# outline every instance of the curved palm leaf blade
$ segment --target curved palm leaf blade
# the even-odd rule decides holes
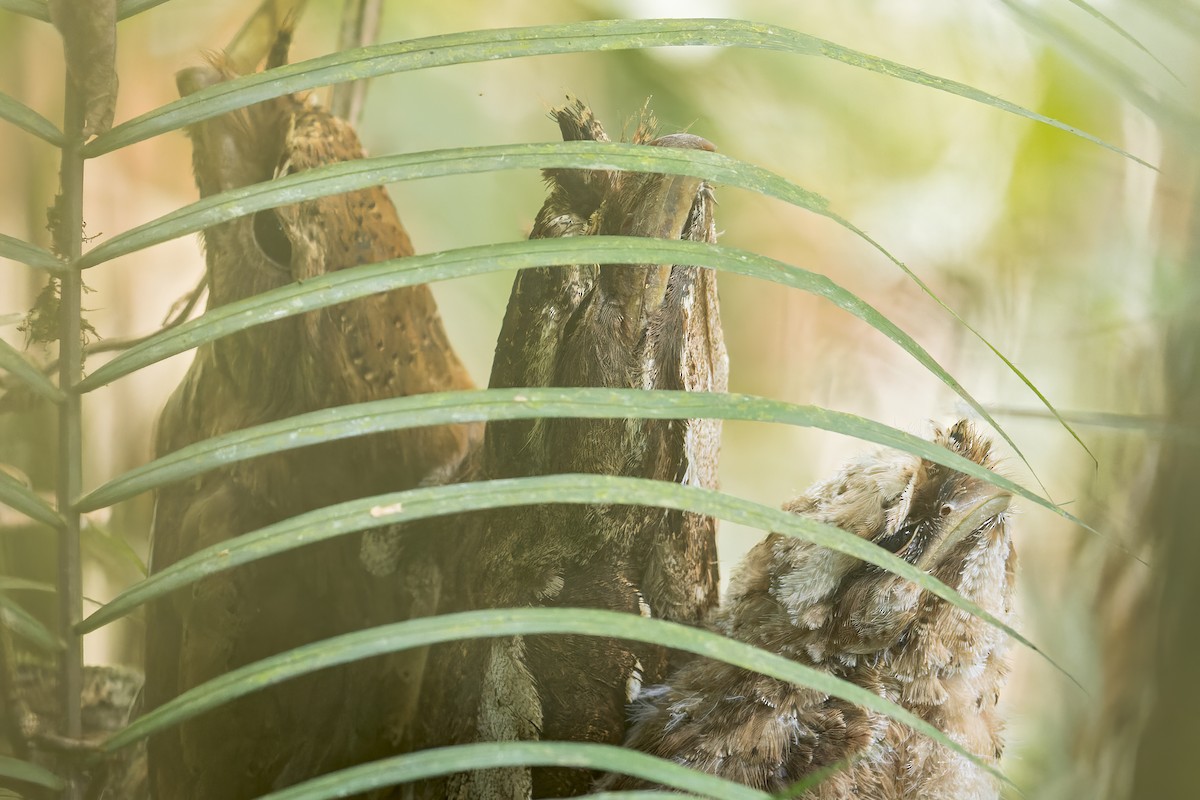
[[[0,9],[9,11],[44,21],[49,22],[50,19],[47,5],[44,0],[0,0]]]
[[[38,394],[56,403],[60,403],[66,398],[65,394],[40,371],[26,360],[15,348],[0,339],[0,369],[7,372]]]
[[[1105,428],[1116,431],[1135,432],[1140,435],[1160,439],[1182,439],[1188,442],[1200,443],[1200,426],[1177,423],[1168,420],[1161,415],[1068,410],[1063,412],[1064,416],[1076,425]],[[1051,416],[1044,409],[1002,405],[989,405],[989,409],[996,415],[1038,419],[1047,419]]]
[[[76,625],[77,633],[88,633],[144,604],[215,573],[312,543],[363,530],[456,513],[539,504],[605,504],[642,505],[694,512],[766,531],[800,537],[880,567],[901,576],[996,627],[1034,651],[1043,652],[1029,640],[940,581],[880,547],[841,529],[716,491],[667,482],[636,478],[594,475],[552,475],[419,488],[342,503],[313,511],[204,548],[141,581]]]
[[[79,262],[80,269],[91,267],[126,254],[251,213],[282,205],[386,183],[504,169],[576,167],[685,174],[771,196],[828,218],[855,234],[900,268],[919,288],[989,348],[1021,380],[1095,461],[1091,450],[1045,396],[1012,361],[946,303],[902,261],[858,227],[830,209],[828,199],[763,168],[718,154],[696,150],[652,149],[629,144],[590,142],[562,142],[449,149],[344,162],[213,195],[118,235],[86,254]]]
[[[8,258],[36,268],[43,269],[53,272],[62,272],[67,269],[67,265],[47,250],[6,235],[0,233],[0,257]]]
[[[55,593],[57,590],[55,586],[48,583],[9,576],[0,576],[0,592],[15,591],[34,591],[44,593]]]
[[[212,195],[115,236],[89,251],[76,263],[83,270],[127,254],[266,209],[388,183],[511,169],[571,168],[616,170],[687,175],[776,197],[829,218],[843,225],[894,261],[894,257],[855,226],[830,211],[828,199],[763,168],[716,153],[675,148],[651,148],[626,143],[577,141],[455,148],[344,161]]]
[[[311,672],[381,654],[452,641],[520,635],[571,634],[609,637],[649,642],[719,660],[778,679],[807,686],[879,712],[906,725],[963,755],[1001,780],[1008,782],[1004,775],[906,709],[860,687],[785,658],[711,632],[667,621],[606,610],[575,608],[522,608],[480,610],[411,620],[350,633],[305,646],[247,665],[193,688],[138,719],[102,745],[102,750],[111,752],[243,695]],[[489,743],[480,753],[495,752],[513,743]],[[476,768],[481,761],[467,761],[462,768]],[[628,751],[612,748],[624,757]]]
[[[36,393],[56,403],[61,403],[67,396],[14,348],[0,339],[0,369],[8,372]]]
[[[1143,6],[1157,19],[1171,26],[1179,29],[1191,38],[1200,37],[1200,11],[1194,2],[1178,2],[1178,0],[1148,0]]]
[[[478,246],[354,267],[279,288],[208,311],[199,318],[165,331],[119,355],[76,386],[84,393],[149,364],[244,328],[403,286],[530,267],[592,262],[611,263],[690,264],[768,280],[822,297],[870,324],[906,351],[960,397],[1007,442],[1024,462],[1028,463],[1019,447],[978,401],[925,350],[915,340],[871,306],[825,276],[746,251],[698,242],[626,237],[587,236]]]
[[[461,745],[421,751],[385,759],[328,774],[265,796],[260,800],[321,800],[468,770],[528,766],[574,767],[633,775],[672,788],[697,793],[683,796],[736,800],[771,800],[769,794],[653,756],[611,745],[571,742],[504,741]],[[612,793],[585,796],[619,798],[646,797],[662,800],[665,793],[644,791]]]
[[[120,21],[162,4],[169,0],[119,0],[117,7],[117,17]]]
[[[9,576],[0,576],[0,592],[19,591],[31,591],[46,594],[56,594],[58,590],[55,585],[48,583]],[[97,606],[103,605],[102,603],[84,594],[84,600]],[[146,574],[144,569],[141,574]]]
[[[38,647],[49,652],[55,652],[63,649],[66,645],[39,621],[31,615],[2,591],[0,591],[0,623]]]
[[[1093,5],[1083,0],[1069,0],[1069,2],[1123,38],[1147,56],[1153,60],[1168,73],[1178,81],[1179,76],[1151,51],[1136,37]]]
[[[63,141],[62,134],[53,123],[32,109],[6,94],[0,91],[0,120],[5,120],[53,145],[60,146]]]
[[[15,478],[4,471],[0,471],[0,503],[8,506],[35,520],[56,528],[61,528],[65,523],[59,514],[45,501],[31,489]]]
[[[748,395],[683,391],[592,388],[543,388],[539,387],[431,393],[318,410],[200,441],[134,469],[94,490],[76,502],[76,509],[85,512],[112,505],[144,492],[251,458],[345,438],[423,426],[550,417],[588,418],[721,419],[775,423],[822,429],[901,450],[979,478],[1048,509],[1081,526],[1088,526],[1049,500],[972,461],[912,434],[853,414]]]
[[[159,134],[286,93],[386,74],[442,66],[538,55],[688,45],[740,47],[778,51],[825,58],[956,95],[1063,130],[1149,167],[1147,162],[1088,133],[962,83],[937,76],[810,35],[772,25],[732,19],[661,19],[657,20],[610,20],[469,32],[428,37],[343,51],[214,85],[112,128],[84,148],[85,157],[97,156]]]
[[[1043,13],[1039,13],[1012,0],[1001,0],[1018,20],[1044,39],[1054,43],[1062,51],[1102,76],[1126,98],[1157,122],[1176,128],[1186,142],[1193,143],[1200,138],[1200,120],[1189,97],[1181,103],[1162,92],[1144,88],[1144,80],[1121,59],[1113,57],[1112,53]]]
[[[64,781],[56,775],[43,767],[8,756],[0,755],[0,777],[7,778],[42,787],[55,791],[62,791],[65,787]]]
[[[851,758],[842,760],[816,770],[802,779],[791,784],[786,788],[772,796],[781,800],[795,800],[799,798],[810,789],[814,788],[840,772],[847,769],[854,763],[864,757],[860,755],[858,758]]]
[[[600,792],[579,796],[591,800],[664,800],[664,792],[660,790],[623,790],[625,791]],[[689,800],[704,800],[705,796],[678,791],[670,794],[670,800],[675,800],[680,797]],[[551,798],[551,800],[570,800],[565,797]]]
[[[148,567],[136,550],[130,545],[125,536],[90,518],[81,530],[82,544],[85,553],[89,555],[96,554],[110,563],[123,564],[144,577],[148,574]],[[85,596],[84,599],[101,606],[101,603],[91,600]]]

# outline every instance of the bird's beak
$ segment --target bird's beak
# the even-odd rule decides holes
[[[190,126],[189,134],[192,139],[198,183],[202,196],[214,194],[244,185],[241,175],[231,174],[240,171],[245,158],[238,150],[235,138],[232,133],[232,115],[204,121]],[[228,78],[219,68],[210,65],[185,68],[176,74],[176,84],[182,98],[222,82]]]
[[[942,521],[939,530],[941,535],[926,548],[915,565],[922,570],[929,570],[936,566],[957,544],[994,519],[1008,508],[1012,495],[990,484],[983,484],[976,490],[943,503],[939,510]]]
[[[252,116],[245,110],[232,112],[190,125],[187,130],[192,141],[197,184],[203,197],[269,179],[271,174],[261,174],[262,168],[255,164],[263,159],[254,159],[240,141],[246,139],[245,128]],[[176,74],[176,84],[182,98],[194,93],[231,79],[235,75],[212,65],[185,68]],[[257,132],[259,138],[268,132]]]

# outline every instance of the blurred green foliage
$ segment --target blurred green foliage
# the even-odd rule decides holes
[[[719,192],[722,242],[827,274],[895,320],[989,406],[1027,413],[1004,418],[1052,496],[1115,535],[1152,563],[1151,568],[1031,507],[1020,523],[1024,630],[1089,687],[1086,696],[1034,657],[1021,652],[1007,698],[1012,740],[1003,766],[1031,798],[1180,796],[1165,782],[1135,791],[1137,741],[1156,696],[1189,701],[1166,661],[1150,689],[1152,655],[1181,631],[1148,624],[1186,601],[1161,566],[1195,566],[1195,555],[1171,537],[1194,534],[1194,515],[1147,516],[1146,504],[1186,503],[1186,488],[1168,496],[1154,478],[1161,446],[1194,484],[1196,439],[1160,440],[1161,418],[1195,432],[1195,408],[1178,401],[1196,386],[1196,229],[1194,84],[1200,77],[1200,9],[1193,0],[1115,1],[1103,6],[1126,38],[1075,2],[962,3],[951,0],[851,0],[830,5],[714,0],[698,4],[583,0],[544,5],[501,0],[481,6],[420,0],[388,7],[381,39],[394,40],[459,30],[681,12],[771,21],[970,84],[1099,136],[1163,167],[1160,174],[1059,131],[953,97],[821,60],[746,50],[660,49],[519,59],[403,74],[373,81],[360,131],[369,151],[380,153],[556,139],[545,111],[570,91],[607,119],[632,119],[649,95],[664,129],[697,132],[734,157],[767,167],[830,198],[836,209],[894,252],[1020,367],[1060,409],[1115,413],[1126,425],[1081,427],[1097,467],[1010,371],[881,256],[830,222],[769,199],[732,190]],[[951,392],[885,339],[817,299],[751,280],[722,276],[723,315],[732,364],[731,389],[854,412],[916,431],[923,420],[961,413]],[[536,173],[499,172],[393,186],[393,196],[420,253],[526,236],[543,193]],[[245,15],[245,4],[224,0],[201,4],[168,3],[122,25],[119,46],[119,121],[174,99],[173,73],[232,35]],[[89,163],[86,208],[90,232],[119,232],[193,200],[187,144],[177,132]],[[184,240],[132,256],[89,275],[88,318],[105,338],[147,334],[203,272],[199,248]],[[777,506],[862,445],[821,432],[727,424],[722,467],[725,491]],[[86,489],[147,460],[152,421],[191,356],[184,355],[87,398]],[[4,233],[45,245],[44,214],[56,182],[54,149],[0,125],[0,216]],[[47,26],[0,11],[0,86],[52,120],[61,118],[59,44]],[[485,382],[510,280],[499,274],[435,287],[452,339],[478,381]],[[32,400],[0,414],[0,462],[19,467],[42,492],[53,487],[53,414]],[[6,573],[52,581],[53,554],[36,534],[3,518],[0,563]],[[91,548],[84,592],[106,600],[137,576],[120,546]],[[29,308],[42,284],[6,261],[0,277],[0,337],[23,346],[9,315]],[[332,50],[341,4],[314,1],[297,36],[296,59]],[[96,520],[144,557],[151,504],[141,497]],[[140,633],[132,630],[88,639],[88,661],[137,661]],[[1143,777],[1187,768],[1186,749],[1157,762],[1152,737],[1142,751]],[[732,564],[759,533],[726,525],[721,560]],[[43,597],[26,604],[49,625],[54,607]],[[1164,382],[1163,343],[1168,330],[1175,342]],[[1141,41],[1174,75],[1127,40]]]

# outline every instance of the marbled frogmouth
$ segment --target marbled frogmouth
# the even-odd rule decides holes
[[[727,597],[711,621],[712,629],[838,676],[904,706],[989,763],[998,759],[1003,745],[996,706],[1006,672],[1006,637],[1002,632],[895,575],[804,540],[771,534],[753,548],[733,576]],[[883,716],[817,691],[702,658],[683,667],[662,684],[646,688],[633,705],[626,745],[766,791],[780,791],[821,767],[847,761],[845,768],[802,796],[807,800],[916,800],[994,800],[999,792],[989,775],[958,754]],[[817,484],[784,508],[864,537],[935,576],[1003,621],[1010,616],[1016,564],[1006,516],[1010,495],[993,486],[912,455],[883,451],[853,461],[831,480]],[[936,433],[933,441],[983,466],[993,466],[990,442],[964,420]],[[629,789],[645,785],[627,776],[610,775],[600,783],[604,789]]]
[[[684,265],[582,264],[522,271],[514,282],[493,365],[491,387],[579,386],[725,391],[727,368],[713,271]],[[456,604],[443,610],[488,607],[554,606],[607,608],[697,624],[717,599],[715,520],[693,514],[623,505],[551,505],[504,510],[476,517],[456,531],[452,545],[461,558],[451,574],[458,589]],[[537,739],[619,743],[625,727],[624,707],[641,680],[659,680],[667,674],[666,648],[593,638],[544,636],[458,643],[434,650],[423,693],[424,747],[500,739]],[[715,487],[720,424],[710,420],[551,419],[488,424],[478,471],[480,477],[497,478],[559,473],[592,473],[633,476]],[[713,196],[707,184],[696,178],[599,170],[552,170],[545,173],[550,192],[534,223],[533,238],[611,234],[714,242]],[[581,769],[496,770],[460,775],[422,787],[422,798],[493,798],[557,797],[585,793],[593,778]],[[551,112],[566,140],[607,140],[602,127],[583,104],[575,102]],[[684,133],[657,137],[647,113],[632,140],[644,146],[713,149],[707,141]]]
[[[269,323],[203,346],[159,419],[156,450],[160,456],[209,437],[329,406],[472,386],[449,343],[429,288],[416,285]],[[343,537],[212,576],[155,604],[148,610],[145,703],[147,710],[234,668],[319,639],[413,615],[398,576],[372,577],[363,570],[356,537]],[[379,659],[319,673],[247,696],[152,738],[149,745],[151,788],[158,798],[251,798],[324,772],[388,754],[392,707],[373,694],[420,676],[398,674],[394,661]],[[155,572],[202,548],[313,509],[358,497],[410,488],[431,473],[450,468],[468,452],[473,434],[463,426],[419,428],[350,439],[243,462],[160,490],[157,497],[150,565]],[[341,269],[411,254],[412,245],[383,186],[258,212],[205,230],[210,308]],[[195,176],[202,197],[363,155],[350,126],[301,97],[286,95],[191,126]],[[219,55],[209,65],[182,71],[176,79],[184,95],[236,76],[227,60]],[[284,63],[290,32],[281,33],[267,66]]]

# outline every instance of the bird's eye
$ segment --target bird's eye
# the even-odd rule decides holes
[[[950,504],[942,504],[939,509],[939,515],[944,518],[948,516],[952,513],[953,509]]]
[[[276,264],[287,268],[291,265],[292,246],[279,217],[273,208],[256,213],[253,220],[253,229],[255,240],[263,254]]]
[[[919,526],[919,522],[909,522],[899,528],[893,532],[885,535],[876,541],[879,546],[893,553],[897,553],[909,543],[917,531]]]

